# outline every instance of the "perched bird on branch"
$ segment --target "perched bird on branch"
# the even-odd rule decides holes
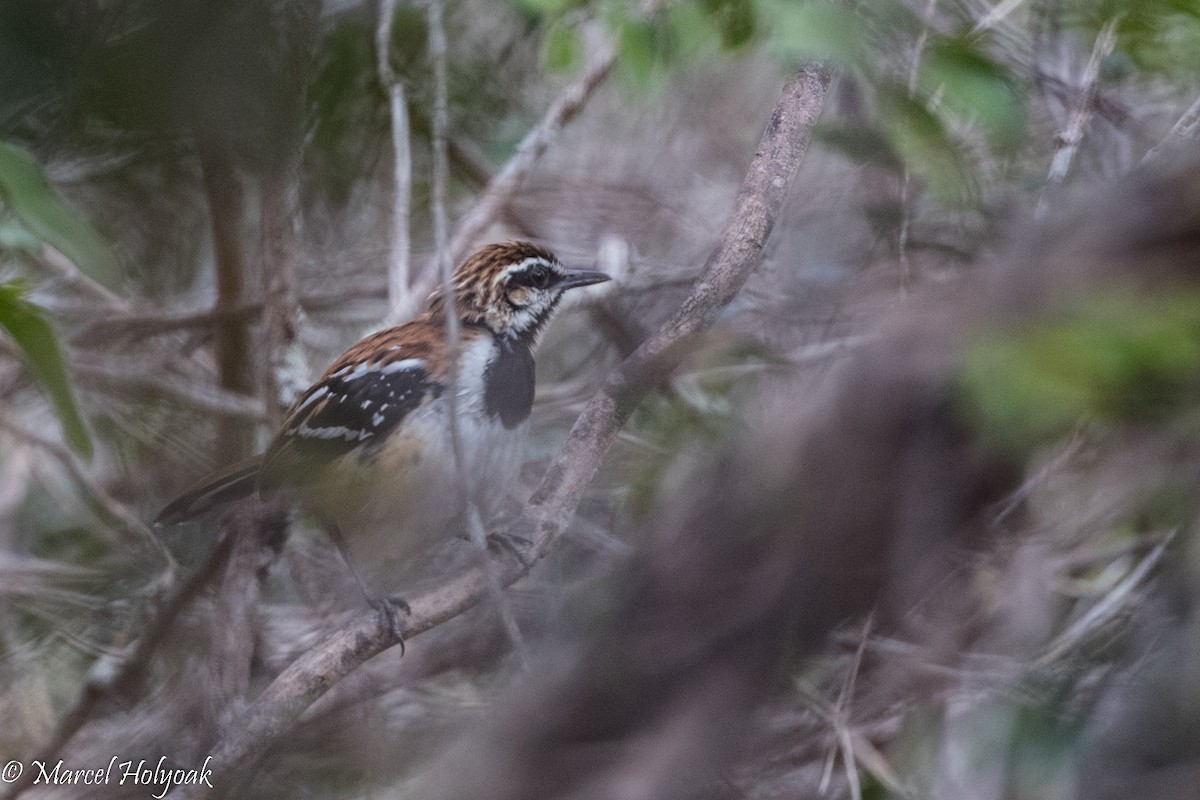
[[[565,269],[551,252],[526,241],[487,245],[468,257],[453,273],[453,304],[438,291],[432,296],[426,311],[406,324],[376,332],[350,347],[294,404],[266,451],[204,478],[165,507],[155,521],[160,525],[176,524],[257,492],[284,494],[330,532],[370,600],[378,606],[394,589],[388,579],[446,535],[465,507],[465,480],[484,515],[509,493],[519,468],[521,445],[534,398],[534,346],[566,290],[609,280],[603,272]],[[447,391],[456,387],[456,419],[463,469],[456,468]],[[457,358],[448,339],[446,316],[451,307],[459,320],[460,338]]]

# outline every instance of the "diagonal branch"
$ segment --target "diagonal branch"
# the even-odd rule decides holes
[[[491,223],[501,215],[534,166],[561,132],[562,128],[578,116],[610,74],[618,54],[612,43],[606,43],[594,56],[582,75],[565,89],[550,106],[536,126],[526,134],[507,163],[493,178],[471,208],[463,215],[450,242],[449,248],[451,264],[459,263]],[[423,299],[433,287],[437,277],[436,270],[426,269],[421,281],[414,285],[408,297],[410,305]]]
[[[822,64],[809,64],[787,82],[764,133],[717,246],[685,301],[668,322],[620,365],[586,407],[521,517],[506,532],[526,540],[518,556],[501,551],[491,555],[502,584],[511,585],[548,552],[568,523],[618,431],[657,377],[677,364],[688,341],[713,323],[720,310],[731,301],[761,262],[763,250],[807,148],[831,81],[831,71]],[[230,725],[212,752],[212,772],[219,777],[218,794],[229,791],[239,776],[293,726],[301,713],[356,667],[399,641],[376,614],[366,614],[297,659]],[[426,591],[406,597],[411,612],[402,624],[407,639],[447,621],[477,604],[489,594],[485,571],[476,565]],[[178,799],[206,797],[207,788],[190,786],[177,789],[171,796]]]
[[[450,244],[451,259],[455,264],[463,259],[479,237],[509,202],[535,164],[545,152],[564,126],[577,116],[610,73],[616,58],[616,49],[610,44],[605,44],[579,79],[573,83],[552,104],[539,122],[523,139],[514,154],[492,181],[479,199],[461,220]]]
[[[1036,206],[1036,214],[1045,214],[1049,206],[1048,190],[1064,182],[1082,142],[1085,131],[1095,111],[1096,100],[1099,94],[1099,75],[1102,62],[1114,49],[1117,36],[1117,26],[1121,18],[1119,14],[1109,20],[1097,35],[1091,55],[1081,77],[1078,102],[1072,110],[1066,126],[1056,137],[1055,150],[1048,173],[1046,186]]]

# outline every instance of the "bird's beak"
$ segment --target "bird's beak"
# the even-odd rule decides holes
[[[600,283],[610,280],[610,276],[602,272],[583,270],[565,270],[558,285],[564,290]]]

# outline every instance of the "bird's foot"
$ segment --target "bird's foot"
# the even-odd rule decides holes
[[[532,568],[534,562],[527,558],[527,554],[532,547],[532,541],[518,535],[503,533],[493,533],[488,535],[487,540],[488,549],[501,552],[507,552],[516,557],[526,569]]]
[[[412,612],[411,608],[405,599],[399,596],[382,597],[370,600],[372,607],[377,611],[380,628],[389,632],[398,642],[402,657],[405,651],[404,621]]]

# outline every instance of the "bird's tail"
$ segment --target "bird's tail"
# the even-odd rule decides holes
[[[172,525],[189,520],[215,508],[249,496],[257,489],[261,458],[257,455],[242,460],[202,478],[188,490],[167,504],[153,521],[156,526]]]

